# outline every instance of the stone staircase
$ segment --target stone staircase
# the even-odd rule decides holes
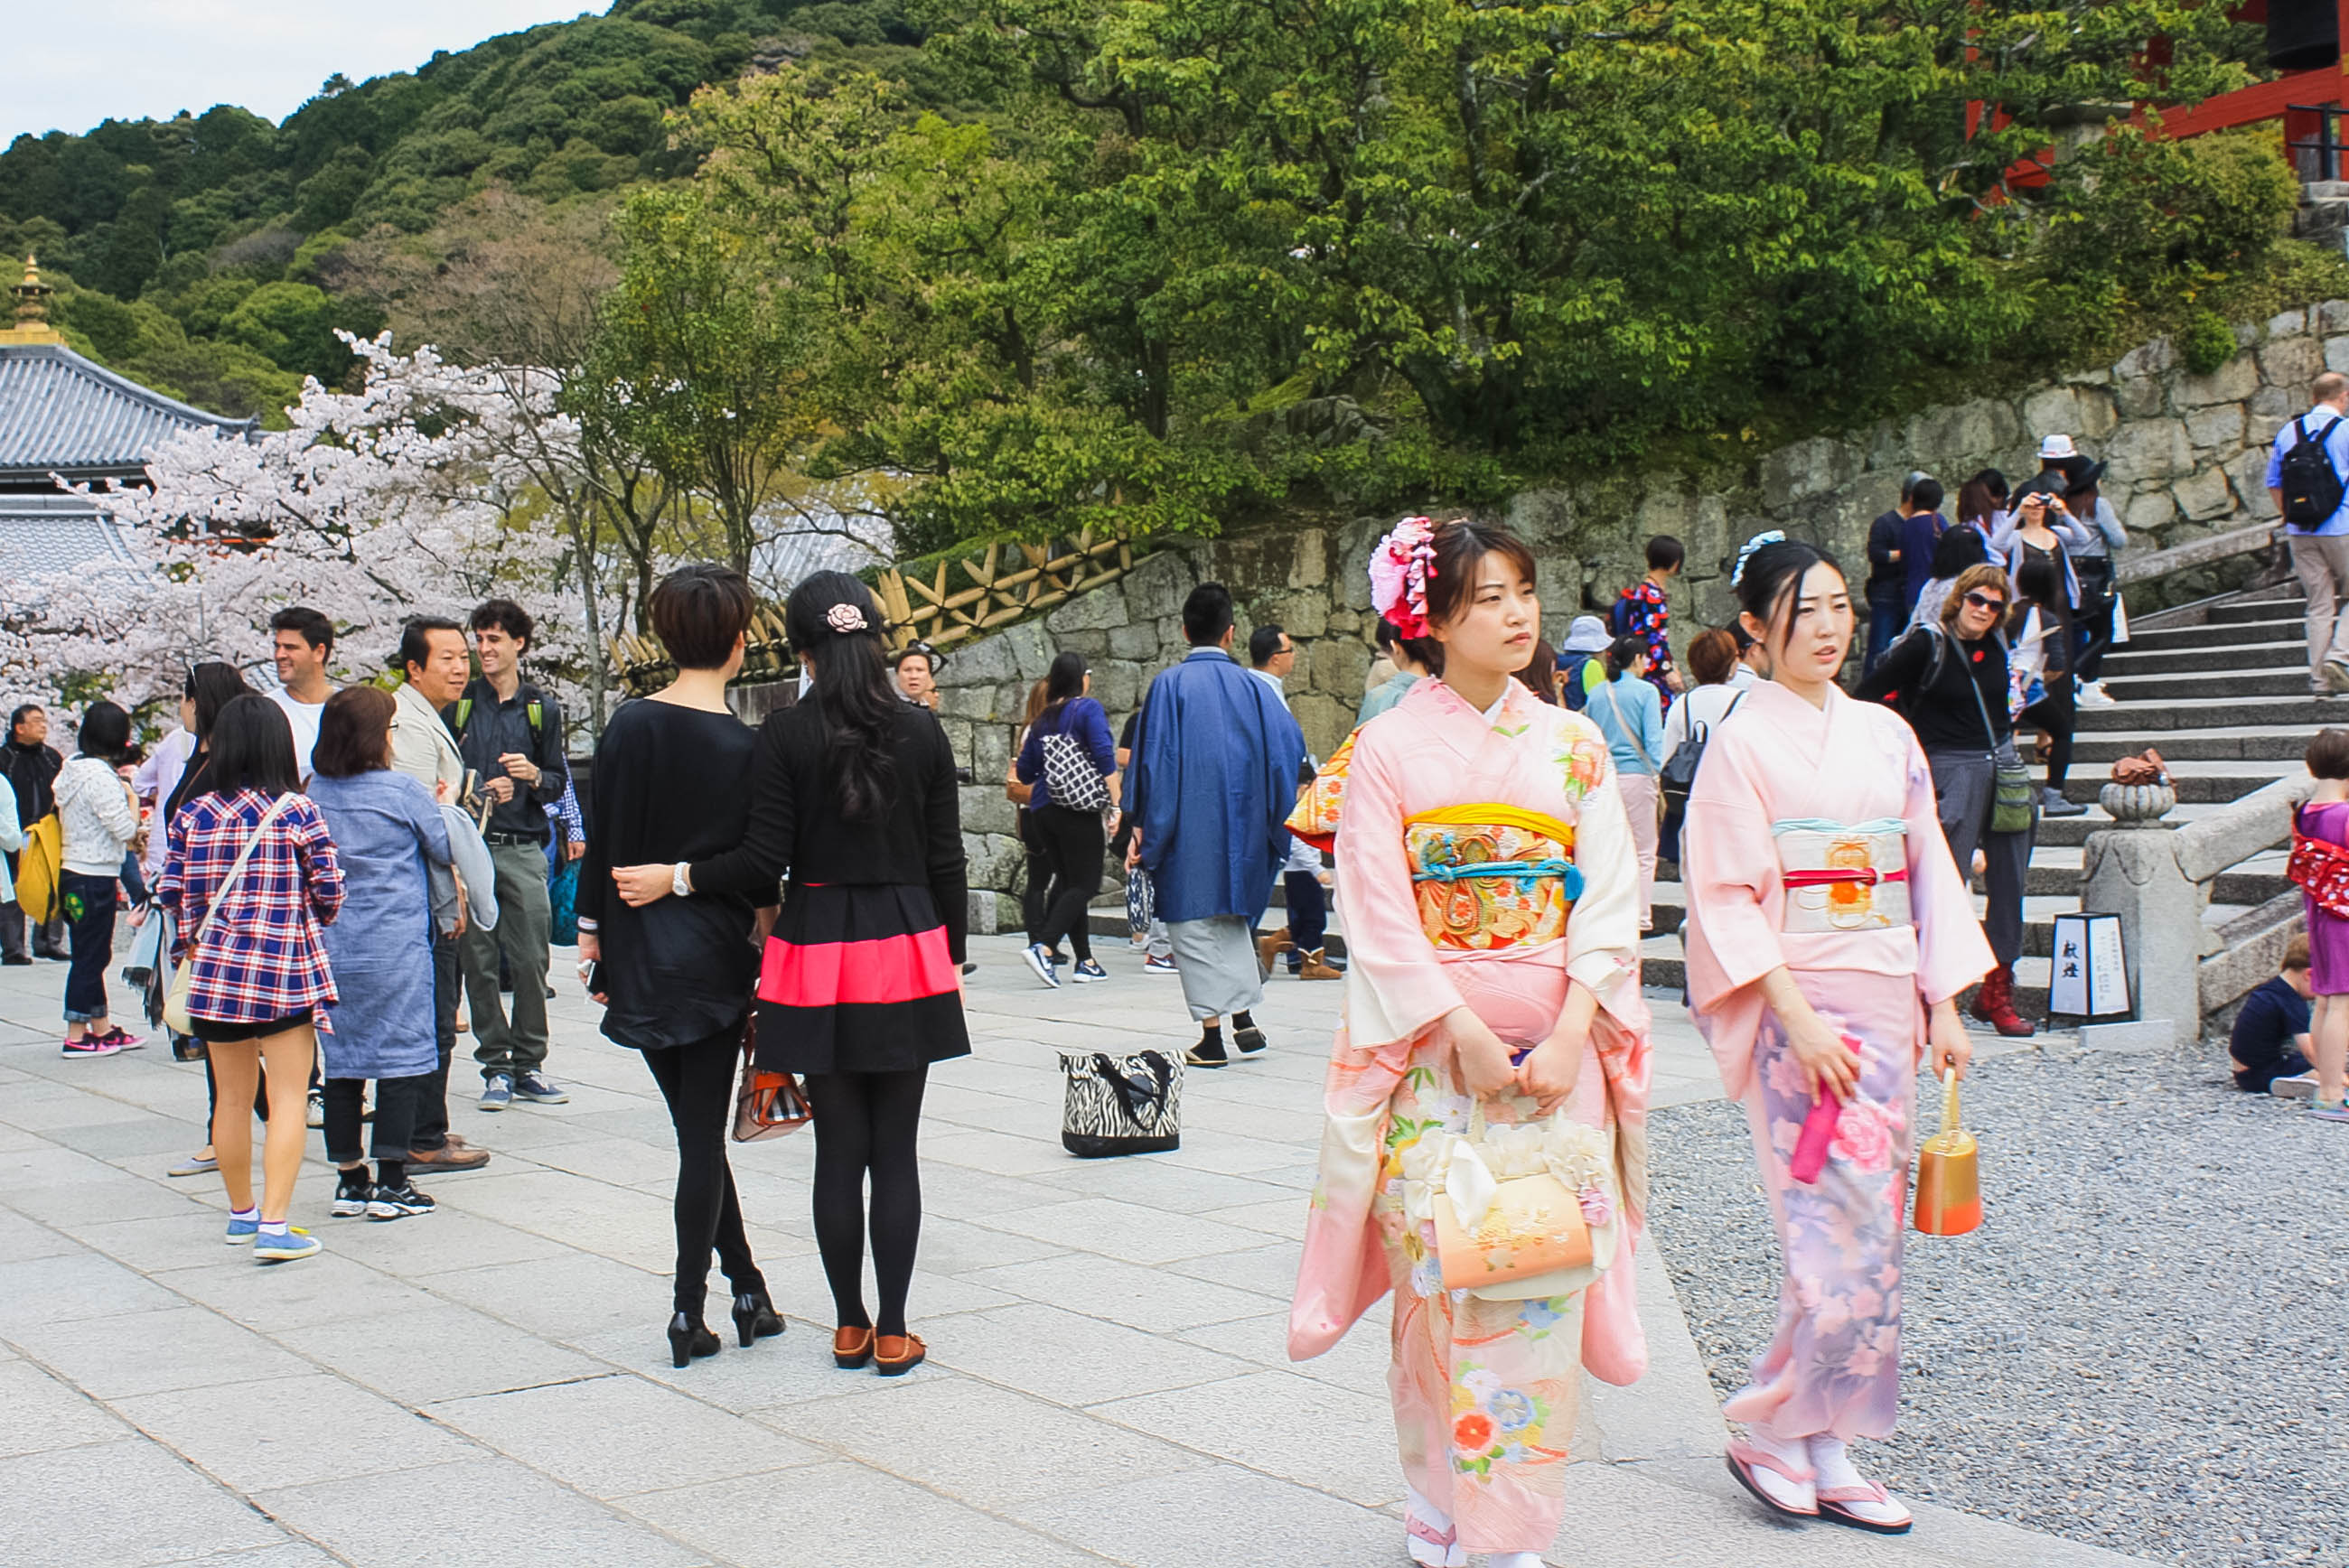
[[[2111,761],[2153,746],[2169,764],[2179,805],[2165,820],[2183,825],[2277,779],[2299,774],[2307,740],[2327,723],[2349,724],[2349,700],[2313,698],[2308,693],[2302,600],[2295,584],[2230,593],[2134,622],[2131,642],[2108,655],[2102,673],[2115,706],[2081,709],[2066,797],[2089,806],[2085,817],[2042,819],[2026,882],[2024,950],[2017,967],[2018,1006],[2029,1016],[2045,1017],[2053,916],[2077,909],[2083,849],[2087,834],[2113,825],[2096,801]],[[2221,946],[2231,946],[2300,913],[2280,849],[2245,862],[2216,879],[2205,919]],[[1650,985],[1679,987],[1685,975],[1679,931],[1685,907],[1676,872],[1666,866],[1655,891],[1655,933],[1643,945],[1644,977]]]

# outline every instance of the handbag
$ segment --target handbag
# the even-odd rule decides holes
[[[1968,674],[1966,679],[1983,725],[1993,770],[1992,801],[1988,830],[1993,833],[2017,833],[2031,830],[2034,812],[2033,789],[2028,771],[2014,751],[2011,740],[2002,747],[1997,738],[1977,682]]]
[[[1145,935],[1155,918],[1154,883],[1147,871],[1137,865],[1128,871],[1124,889],[1127,918],[1130,933],[1136,938]]]
[[[188,934],[185,954],[175,968],[161,1014],[166,1026],[184,1036],[195,1033],[189,1008],[194,966],[199,946],[214,916],[238,884],[254,850],[258,847],[270,826],[298,796],[291,792],[278,796],[257,823],[251,837],[242,848],[208,903],[203,920]]]
[[[2307,834],[2299,824],[2303,807],[2295,808],[2292,845],[2286,866],[2287,880],[2301,888],[2323,913],[2349,920],[2349,850],[2324,839]]]
[[[33,924],[46,926],[60,918],[62,833],[61,818],[54,810],[24,830],[24,844],[18,855],[15,882],[15,900]]]
[[[1565,1295],[1583,1287],[1615,1261],[1620,1204],[1612,1162],[1612,1134],[1569,1119],[1562,1107],[1544,1121],[1490,1129],[1481,1101],[1472,1099],[1466,1135],[1455,1137],[1436,1127],[1423,1131],[1403,1154],[1405,1213],[1433,1222],[1442,1286],[1493,1300],[1530,1299]]]
[[[1043,773],[1051,805],[1080,811],[1100,811],[1112,804],[1107,780],[1081,740],[1063,730],[1042,738]],[[1065,708],[1060,721],[1066,725]]]
[[[813,1108],[804,1085],[792,1073],[761,1069],[756,1060],[756,1009],[745,1018],[742,1040],[743,1059],[731,1135],[734,1141],[750,1142],[787,1135],[807,1125],[813,1119]]]
[[[1080,1159],[1167,1151],[1180,1148],[1183,1064],[1168,1053],[1153,1049],[1123,1056],[1064,1050],[1060,1055],[1066,1080],[1062,1144]]]
[[[1982,1219],[1977,1142],[1961,1125],[1958,1079],[1953,1068],[1944,1073],[1941,1128],[1920,1146],[1915,1188],[1913,1224],[1920,1233],[1947,1236],[1967,1233],[1979,1227]]]
[[[1661,775],[1657,765],[1645,749],[1636,732],[1626,727],[1623,733],[1651,776],[1659,778],[1661,786]],[[1597,689],[1606,694],[1609,712],[1621,727],[1621,716],[1612,693],[1613,681],[1603,681]],[[1656,800],[1657,820],[1660,827],[1664,819],[1666,810],[1665,798],[1660,786]]]
[[[1670,814],[1683,811],[1709,739],[1711,725],[1701,721],[1692,724],[1690,736],[1668,756],[1658,773],[1661,791]],[[1733,716],[1745,694],[1740,690],[1722,716],[1721,723]],[[1682,696],[1683,704],[1691,698]]]
[[[579,861],[566,859],[550,879],[550,941],[554,945],[573,946],[577,944],[578,931],[575,902]]]

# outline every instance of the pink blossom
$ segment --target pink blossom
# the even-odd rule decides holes
[[[1879,1109],[1863,1100],[1846,1103],[1837,1119],[1836,1135],[1830,1148],[1833,1156],[1862,1171],[1882,1171],[1890,1162],[1893,1150],[1892,1140]]]

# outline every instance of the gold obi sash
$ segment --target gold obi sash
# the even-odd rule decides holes
[[[1482,952],[1553,942],[1564,936],[1568,913],[1581,892],[1583,877],[1572,861],[1575,828],[1544,814],[1497,803],[1474,803],[1444,808],[1409,817],[1404,823],[1405,843],[1423,935],[1441,951]]]
[[[1813,934],[1885,929],[1911,923],[1905,842],[1906,824],[1899,819],[1881,819],[1856,824],[1843,824],[1822,819],[1798,819],[1775,821],[1772,828],[1785,890],[1783,933]]]

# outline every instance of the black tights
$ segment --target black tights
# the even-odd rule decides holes
[[[740,1049],[741,1028],[739,1024],[720,1034],[678,1047],[640,1051],[667,1105],[678,1146],[678,1173],[674,1201],[674,1220],[678,1246],[674,1309],[698,1320],[702,1316],[712,1251],[737,1295],[764,1290],[764,1280],[750,1252],[725,1149]]]
[[[2071,764],[2076,723],[2076,709],[2072,674],[2067,671],[2048,673],[2044,677],[2046,691],[2042,699],[2016,716],[2017,727],[2037,727],[2049,735],[2048,762],[2046,768],[2046,787],[2061,794]]]
[[[809,1075],[808,1089],[815,1111],[816,1155],[813,1185],[813,1218],[817,1242],[841,1326],[873,1327],[881,1336],[906,1334],[905,1310],[921,1225],[921,1201],[916,1140],[927,1068],[900,1071]],[[862,1291],[868,1170],[873,1258],[880,1297],[878,1321],[866,1317]]]

